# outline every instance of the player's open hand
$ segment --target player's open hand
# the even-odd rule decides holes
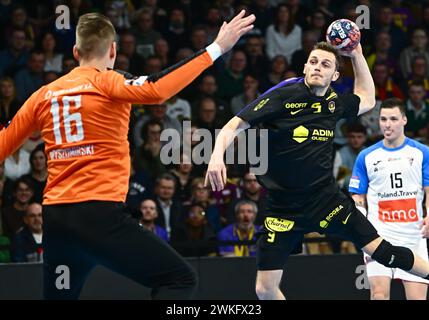
[[[423,223],[421,229],[422,237],[425,238],[429,238],[429,216],[426,216],[423,221]]]
[[[243,10],[233,18],[229,23],[223,22],[215,42],[219,45],[221,49],[223,54],[228,51],[234,46],[241,36],[249,31],[253,28],[253,24],[251,24],[255,21],[255,17],[253,14],[245,17],[245,10]]]
[[[207,186],[210,184],[213,191],[219,191],[223,190],[227,180],[226,170],[226,166],[222,160],[214,161],[215,160],[210,160],[210,161],[206,175],[204,185]]]

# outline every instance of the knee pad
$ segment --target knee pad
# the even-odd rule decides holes
[[[389,268],[399,268],[407,271],[411,270],[414,264],[414,256],[413,252],[409,249],[404,247],[398,246],[394,246],[388,242],[383,240],[374,252],[371,257],[376,261]]]

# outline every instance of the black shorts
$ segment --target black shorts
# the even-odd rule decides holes
[[[276,270],[283,269],[286,263],[288,257],[302,242],[304,234],[311,232],[318,232],[322,234],[331,234],[351,241],[360,249],[375,239],[379,237],[377,231],[362,213],[355,207],[354,202],[350,197],[339,191],[332,194],[328,195],[322,192],[312,197],[307,197],[307,204],[300,207],[296,207],[291,210],[291,206],[284,204],[282,212],[281,203],[275,203],[271,202],[267,209],[264,225],[257,243],[257,260],[258,270]]]
[[[98,263],[147,287],[152,288],[152,298],[167,299],[181,299],[190,298],[196,286],[196,276],[192,267],[162,239],[141,226],[125,212],[124,204],[115,202],[95,201],[80,203],[43,206],[44,286],[44,296],[48,299],[77,299],[87,276]],[[58,285],[60,278],[59,270],[63,270],[64,266],[68,268],[69,280],[67,287],[63,285]]]

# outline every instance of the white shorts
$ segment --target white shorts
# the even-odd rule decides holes
[[[429,280],[427,280],[398,268],[388,268],[372,259],[372,258],[364,252],[364,261],[366,265],[367,277],[380,276],[384,276],[388,277],[392,279],[399,279],[414,282],[424,283],[429,284]],[[421,239],[416,247],[410,248],[423,259],[428,263],[427,239]]]

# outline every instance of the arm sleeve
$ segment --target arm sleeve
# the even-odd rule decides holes
[[[350,179],[349,187],[349,191],[350,193],[361,194],[367,194],[368,186],[368,178],[367,171],[364,154],[361,152],[358,156],[358,157],[354,165],[352,176]]]
[[[11,154],[19,148],[30,134],[35,131],[37,127],[36,124],[35,110],[37,103],[37,91],[28,99],[18,111],[13,118],[8,126],[0,131],[0,161],[2,161]]]
[[[101,91],[107,96],[114,100],[133,103],[150,104],[158,104],[163,102],[179,92],[194,80],[200,73],[213,64],[213,57],[216,58],[216,55],[211,54],[206,50],[202,50],[190,57],[168,68],[157,74],[146,76],[135,77],[126,73],[121,73],[111,70],[101,73],[98,79],[98,85]]]
[[[359,96],[358,96],[354,94],[345,94],[347,95],[343,95],[339,96],[338,101],[344,110],[342,116],[340,117],[350,120],[357,120],[359,110],[360,100]]]
[[[423,146],[422,152],[423,152],[422,172],[422,179],[423,187],[428,187],[429,185],[429,149],[427,146]]]

